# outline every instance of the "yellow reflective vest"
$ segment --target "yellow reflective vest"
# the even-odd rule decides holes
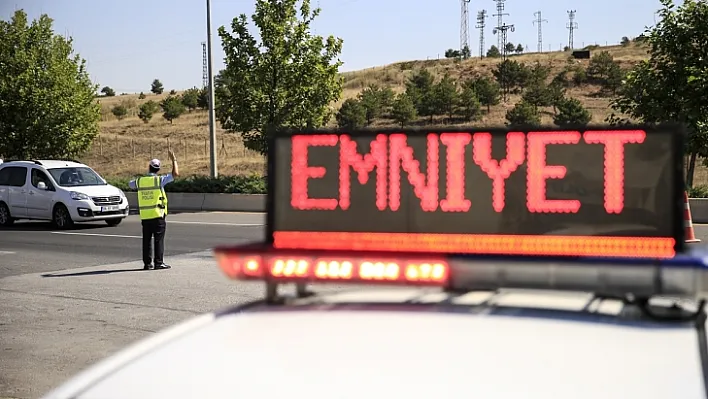
[[[138,206],[141,220],[161,218],[167,215],[167,196],[164,190],[161,186],[161,180],[160,176],[154,175],[139,177],[136,181],[136,186],[138,194]]]

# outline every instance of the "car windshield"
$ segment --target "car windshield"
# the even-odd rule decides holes
[[[67,187],[105,185],[106,184],[99,175],[88,167],[66,167],[62,168],[49,169],[50,173],[59,186]]]

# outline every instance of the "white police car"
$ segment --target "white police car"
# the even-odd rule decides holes
[[[0,226],[9,226],[16,220],[23,219],[52,221],[57,228],[69,228],[78,222],[86,222],[103,221],[110,226],[117,226],[129,214],[129,205],[125,194],[119,189],[107,183],[101,176],[88,166],[74,161],[54,160],[38,160],[34,161],[7,161],[0,164]]]
[[[503,141],[509,131],[492,132],[499,140],[495,147],[484,130],[478,141],[465,131],[355,132],[351,134],[297,133],[280,135],[270,144],[268,219],[265,243],[215,249],[217,263],[228,278],[264,282],[264,299],[195,318],[134,345],[91,368],[49,393],[46,399],[203,398],[264,398],[305,397],[313,399],[410,398],[458,398],[691,399],[706,398],[708,359],[705,304],[708,278],[708,256],[686,251],[682,226],[681,138],[670,128],[624,127],[618,130],[589,130],[585,133],[540,129],[514,136],[516,148]],[[520,191],[519,186],[561,176],[565,167],[577,173],[597,167],[607,180],[586,178],[588,192],[611,188],[604,206],[566,198],[544,198],[543,184]],[[440,166],[438,135],[448,147],[473,142],[475,162],[425,175],[419,169],[427,147],[427,168]],[[662,154],[659,169],[678,172],[663,180],[652,174],[654,199],[630,181],[614,185],[628,168],[635,171],[656,154]],[[514,180],[509,162],[487,162],[493,151],[511,148],[519,160],[519,138],[527,138],[531,153],[526,175]],[[619,161],[603,159],[610,152],[592,146],[603,139],[615,148],[628,137],[635,140]],[[309,283],[351,284],[355,290],[313,293],[306,288]],[[475,190],[453,190],[444,206],[436,203],[448,182],[465,182]],[[529,193],[530,199],[498,196],[500,178],[517,193]],[[535,212],[534,224],[516,225],[507,222],[522,217],[521,212]],[[529,210],[516,206],[501,218],[504,201],[528,204]],[[294,295],[286,296],[278,291],[285,284],[295,285]],[[401,186],[399,166],[409,174],[409,187]],[[365,177],[378,166],[385,170],[369,183]],[[478,166],[488,175],[506,167],[506,172],[484,180]],[[371,154],[358,155],[356,144],[371,148]],[[446,154],[459,161],[462,145]],[[561,147],[545,154],[544,141]],[[586,138],[587,144],[572,148],[573,140]],[[350,167],[357,171],[358,185],[352,184]],[[674,151],[653,151],[668,142]],[[563,169],[550,167],[564,161]]]

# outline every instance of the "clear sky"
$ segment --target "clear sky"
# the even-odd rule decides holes
[[[54,19],[55,32],[73,36],[75,50],[88,61],[89,72],[97,84],[111,86],[118,92],[134,93],[149,90],[152,79],[159,78],[167,89],[183,89],[202,84],[202,42],[206,40],[206,0],[0,0],[0,18],[8,20],[16,8],[23,8],[32,20],[44,12]],[[323,11],[314,24],[314,33],[325,36],[332,34],[343,39],[343,71],[357,70],[399,61],[442,57],[446,48],[460,48],[460,0],[311,0],[314,7],[318,5]],[[537,26],[532,23],[536,11],[541,11],[543,19],[543,48],[557,50],[568,43],[567,10],[576,10],[577,29],[574,34],[575,48],[594,43],[603,45],[618,43],[622,36],[636,37],[648,26],[654,24],[656,11],[661,6],[657,0],[506,0],[504,22],[515,25],[515,32],[509,32],[509,42],[525,44],[531,52],[537,49]],[[216,31],[219,26],[229,26],[232,19],[243,12],[250,17],[254,7],[255,0],[211,0],[215,72],[223,68],[223,51]],[[475,29],[477,12],[485,8],[489,16],[485,33],[486,48],[496,43],[497,37],[492,34],[492,28],[497,23],[494,0],[473,0],[469,3],[470,25],[470,46],[475,57],[479,51],[479,30]]]

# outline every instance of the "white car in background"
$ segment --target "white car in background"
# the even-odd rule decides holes
[[[101,176],[88,166],[74,161],[54,160],[38,160],[34,161],[18,161],[0,162],[0,226],[10,226],[16,219],[51,220],[55,226],[63,229],[70,228],[77,222],[105,221],[109,226],[116,226],[129,214],[128,201],[123,191],[107,183]]]

